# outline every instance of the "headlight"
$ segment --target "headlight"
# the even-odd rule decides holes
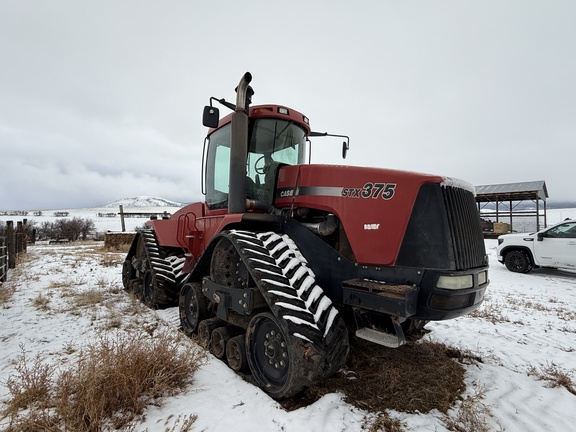
[[[487,271],[483,271],[478,274],[478,285],[480,286],[486,283],[487,281]]]
[[[439,288],[456,290],[460,289],[471,288],[474,286],[473,281],[473,275],[450,276],[446,275],[441,275],[438,279],[436,286]]]

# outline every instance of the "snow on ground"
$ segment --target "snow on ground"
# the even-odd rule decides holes
[[[448,321],[430,323],[425,338],[468,351],[482,358],[482,362],[466,365],[466,396],[484,392],[483,404],[491,410],[487,420],[491,430],[518,431],[576,431],[575,419],[576,397],[563,387],[552,388],[533,373],[553,367],[571,377],[573,384],[576,379],[576,271],[537,269],[527,274],[511,274],[496,259],[497,240],[485,240],[490,260],[490,285],[483,307],[472,315]],[[121,289],[121,254],[113,255],[116,265],[104,265],[103,257],[93,258],[91,245],[38,245],[28,248],[31,259],[10,273],[8,283],[16,285],[17,291],[11,303],[0,309],[0,401],[8,397],[6,381],[15,371],[15,363],[23,348],[30,359],[40,354],[45,361],[60,365],[70,360],[67,348],[72,344],[78,346],[95,340],[100,330],[117,327],[120,318],[122,329],[144,329],[151,326],[176,330],[178,323],[178,308],[156,311],[144,309],[136,316],[124,312],[133,300]],[[344,402],[339,394],[329,394],[308,407],[288,412],[261,390],[238,377],[223,363],[209,356],[208,360],[195,375],[194,382],[185,393],[164,400],[161,406],[150,407],[145,413],[146,418],[135,426],[137,431],[156,431],[171,427],[180,414],[198,416],[192,430],[205,431],[362,431],[367,413]],[[426,414],[391,413],[404,423],[405,430],[446,431],[441,412],[434,411]],[[76,303],[73,291],[99,290],[106,292],[102,304],[89,309]],[[69,216],[93,217],[95,209],[86,209]],[[562,209],[562,217],[576,217],[576,209]],[[114,229],[107,226],[105,220],[96,222],[99,230]],[[39,299],[49,300],[44,311],[39,305]],[[549,211],[549,224],[555,223],[553,211]],[[144,222],[139,218],[136,227]],[[7,424],[0,422],[0,429]]]

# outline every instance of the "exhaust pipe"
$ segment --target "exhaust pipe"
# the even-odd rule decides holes
[[[335,232],[339,225],[338,220],[335,215],[330,213],[326,217],[323,221],[314,223],[306,222],[302,222],[303,227],[304,226],[316,234],[323,237],[328,236]]]
[[[253,92],[249,85],[252,79],[252,75],[247,71],[242,78],[236,90],[237,94],[236,107],[235,111],[232,116],[231,127],[230,171],[229,182],[228,213],[246,213],[246,170],[248,146],[248,110]]]

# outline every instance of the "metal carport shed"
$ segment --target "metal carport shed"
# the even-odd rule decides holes
[[[496,223],[504,221],[510,224],[510,229],[514,231],[513,224],[514,218],[535,218],[536,231],[547,227],[546,210],[546,200],[548,196],[547,188],[544,180],[535,181],[476,186],[476,201],[478,205],[478,209],[482,217],[495,218]],[[529,208],[520,204],[529,200],[535,204],[535,208]]]

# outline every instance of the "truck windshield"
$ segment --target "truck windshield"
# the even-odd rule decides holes
[[[282,119],[264,118],[250,120],[249,139],[246,172],[246,193],[248,198],[273,203],[275,185],[278,168],[283,165],[293,165],[305,163],[306,155],[306,137],[305,130],[294,122]],[[229,124],[214,132],[211,136],[206,169],[206,201],[210,208],[225,208],[228,203],[230,150],[231,134]]]

